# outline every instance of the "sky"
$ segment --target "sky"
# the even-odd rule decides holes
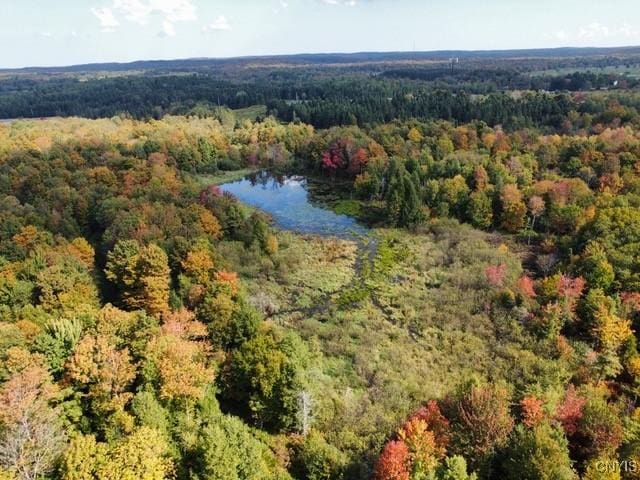
[[[126,62],[139,60],[329,52],[471,50],[556,47],[567,46],[617,46],[640,45],[640,1],[634,0],[485,0],[83,0],[0,0],[0,69],[30,66],[55,66],[102,62]]]

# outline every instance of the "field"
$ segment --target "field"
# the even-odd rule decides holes
[[[608,66],[600,67],[594,66],[578,68],[573,68],[569,67],[563,68],[553,68],[541,70],[534,70],[528,74],[534,77],[547,77],[564,76],[575,73],[588,73],[617,75],[626,77],[635,78],[640,77],[640,64],[631,61],[630,64],[624,65]]]

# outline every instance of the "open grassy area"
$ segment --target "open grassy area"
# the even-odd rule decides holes
[[[255,121],[259,117],[264,117],[267,112],[267,107],[264,105],[255,105],[245,108],[232,110],[235,116],[238,121],[242,121],[246,120]]]
[[[487,234],[450,222],[433,224],[421,234],[382,228],[371,233],[377,249],[373,255],[366,247],[359,253],[355,244],[338,240],[297,235],[289,232],[279,232],[280,251],[274,265],[257,268],[251,259],[244,259],[245,269],[241,271],[254,304],[264,307],[270,320],[296,331],[318,351],[321,368],[314,372],[316,423],[339,448],[361,455],[378,450],[386,435],[414,408],[426,399],[442,397],[461,378],[476,375],[496,381],[507,380],[515,385],[545,381],[546,376],[563,375],[555,362],[538,359],[518,324],[495,325],[486,308],[494,292],[487,286],[484,272],[485,266],[507,260],[509,275],[514,278],[522,272],[517,256],[495,246]],[[230,248],[222,253],[228,258],[234,257]]]

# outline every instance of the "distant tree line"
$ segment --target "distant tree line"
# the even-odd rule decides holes
[[[558,127],[569,111],[578,108],[567,95],[530,94],[517,98],[508,93],[496,92],[496,86],[451,88],[444,84],[438,86],[406,80],[398,80],[382,77],[378,78],[348,77],[325,80],[299,79],[291,82],[284,78],[266,82],[241,83],[199,75],[180,76],[132,76],[82,81],[68,78],[39,81],[20,79],[0,81],[0,118],[68,116],[80,116],[92,118],[107,117],[125,114],[140,119],[161,117],[166,114],[189,114],[199,104],[205,103],[213,107],[222,106],[239,109],[255,105],[267,105],[270,113],[284,121],[301,121],[322,128],[340,125],[384,123],[396,119],[415,118],[425,120],[436,118],[465,123],[474,120],[482,120],[491,125],[501,124],[508,128],[519,128],[530,125]],[[485,96],[475,96],[473,91],[495,91]]]

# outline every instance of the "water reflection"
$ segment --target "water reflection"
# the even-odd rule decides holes
[[[366,234],[368,229],[357,223],[355,219],[346,215],[339,215],[330,210],[315,205],[310,201],[308,187],[308,179],[302,176],[275,175],[268,172],[261,172],[248,176],[242,180],[225,184],[220,186],[222,191],[231,193],[241,201],[258,208],[270,214],[273,218],[274,222],[279,228],[304,233],[316,234],[346,238],[356,238]]]

